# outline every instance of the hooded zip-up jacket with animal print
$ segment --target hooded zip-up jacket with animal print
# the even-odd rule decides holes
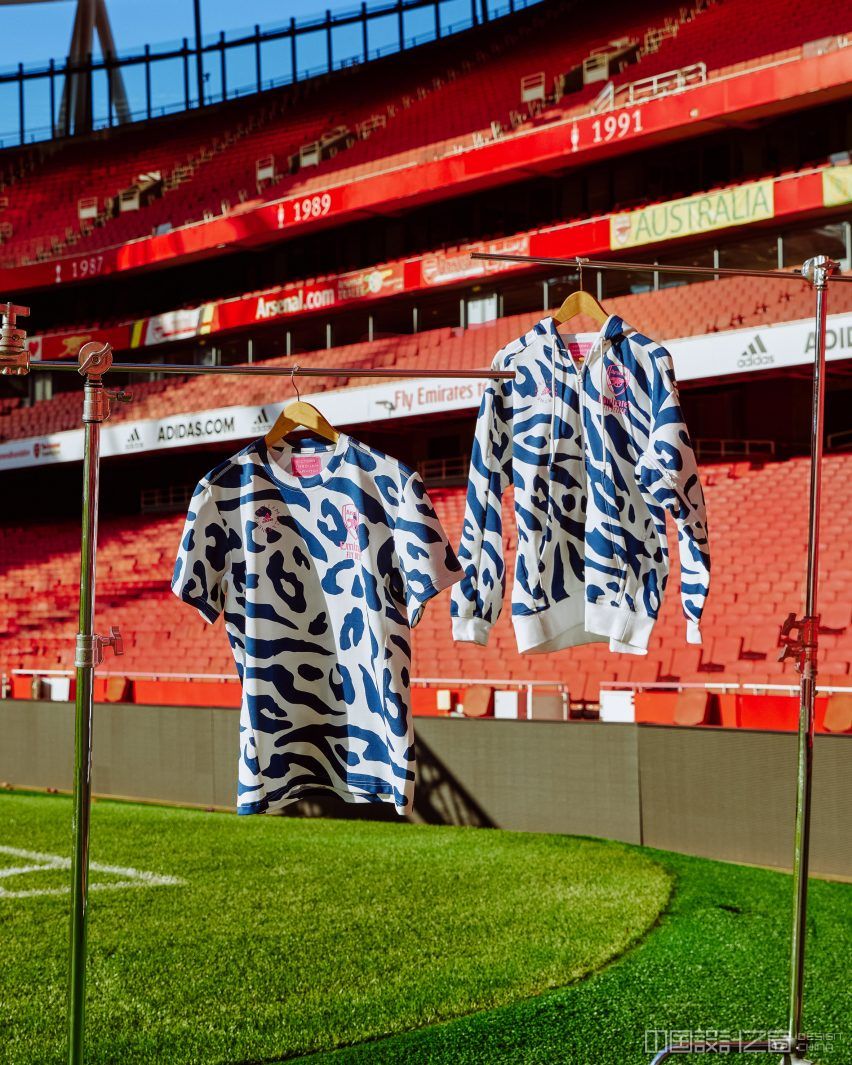
[[[701,643],[699,624],[709,585],[709,556],[705,507],[694,455],[681,410],[670,353],[616,316],[609,317],[598,335],[586,335],[592,346],[583,362],[575,360],[552,318],[547,318],[496,354],[493,369],[513,369],[516,377],[493,382],[483,396],[476,427],[459,558],[465,575],[452,591],[453,638],[485,644],[501,609],[505,585],[501,497],[511,483],[518,538],[512,597],[512,617],[520,652],[542,652],[608,639],[611,650],[645,655],[668,576],[665,511],[676,521],[681,565],[681,594],[688,643]]]

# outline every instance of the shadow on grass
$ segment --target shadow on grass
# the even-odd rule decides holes
[[[417,771],[418,775],[413,816],[408,820],[427,824],[494,828],[498,827],[463,785],[419,736],[416,741]],[[276,812],[276,816],[303,818],[320,818],[329,817],[337,819],[388,822],[397,823],[400,819],[393,806],[385,802],[371,803],[349,803],[330,793],[317,792],[314,796],[308,791],[300,801]]]

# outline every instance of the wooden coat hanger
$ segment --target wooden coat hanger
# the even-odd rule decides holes
[[[298,387],[295,382],[295,374],[298,369],[296,364],[291,373],[291,380],[296,392],[297,400],[287,405],[263,439],[268,447],[276,446],[291,432],[299,428],[309,429],[322,438],[335,443],[339,440],[340,434],[328,421],[316,407],[300,398]]]
[[[580,288],[569,295],[552,317],[557,324],[565,324],[578,314],[585,314],[602,326],[609,317],[608,313],[597,300],[583,288],[582,265],[579,266],[579,280]]]

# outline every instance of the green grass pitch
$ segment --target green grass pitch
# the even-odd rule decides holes
[[[628,1065],[646,1061],[645,1030],[784,1028],[791,878],[778,874],[590,839],[397,824],[236,816],[99,801],[93,809],[90,915],[87,1059],[88,1063],[269,1063],[286,1059],[340,1065],[357,1062],[566,1062],[578,1065]],[[0,798],[0,1060],[25,1065],[64,1063],[64,1018],[68,928],[68,873],[48,857],[70,854],[70,801],[65,798],[8,793]],[[812,1056],[825,1065],[852,1063],[852,997],[848,975],[852,946],[852,884],[812,883],[805,1027],[820,1038]],[[174,882],[140,881],[140,871]]]

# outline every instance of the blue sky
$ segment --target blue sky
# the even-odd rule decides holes
[[[75,9],[74,0],[52,0],[40,3],[0,5],[0,37],[7,46],[4,59],[0,59],[0,74],[15,71],[19,61],[28,69],[44,69],[51,58],[61,64],[68,50]],[[183,37],[194,43],[193,0],[106,0],[118,55],[137,54],[149,43],[154,54],[179,47]],[[221,31],[231,40],[252,32],[255,23],[266,30],[287,25],[291,16],[298,21],[322,18],[327,7],[334,12],[358,10],[360,0],[292,0],[285,6],[278,0],[202,0],[202,31],[205,41],[216,41]],[[151,108],[154,116],[185,109],[182,60],[176,58],[151,65]],[[42,77],[24,83],[24,138],[30,142],[51,136],[49,79]],[[256,91],[257,75],[253,45],[227,50],[227,95]],[[286,40],[265,42],[261,48],[262,88],[288,83],[292,77],[290,47]],[[0,84],[0,148],[20,143],[19,86],[13,81]],[[327,62],[326,32],[319,30],[298,37],[296,64],[299,78],[325,71]],[[345,26],[332,31],[334,66],[362,59],[363,40],[359,26]],[[371,21],[369,31],[370,55],[397,49],[398,21],[394,14]],[[429,6],[406,13],[403,24],[406,41],[432,39],[435,25],[434,10]],[[125,67],[124,78],[133,117],[142,119],[147,112],[143,66]],[[468,26],[471,15],[471,0],[441,0],[443,32]],[[205,103],[221,99],[222,83],[218,52],[205,55]],[[106,79],[101,71],[94,78],[95,126],[105,125],[109,112]],[[507,6],[509,0],[487,0],[490,11]],[[194,67],[191,74],[190,95],[197,96]],[[58,102],[54,101],[54,119],[58,114]]]
[[[0,64],[6,68],[12,61],[38,65],[52,58],[65,57],[70,39],[75,7],[74,0],[53,0],[53,2],[0,6],[0,38],[6,43],[5,58]],[[118,52],[149,43],[154,45],[194,37],[193,0],[106,0]],[[353,0],[323,0],[322,4],[307,0],[291,0],[285,5],[278,0],[245,0],[237,5],[231,0],[202,0],[202,28],[205,34],[251,28],[255,24],[268,25],[288,21],[290,17],[303,18],[321,16],[326,9],[341,10],[358,6]]]

